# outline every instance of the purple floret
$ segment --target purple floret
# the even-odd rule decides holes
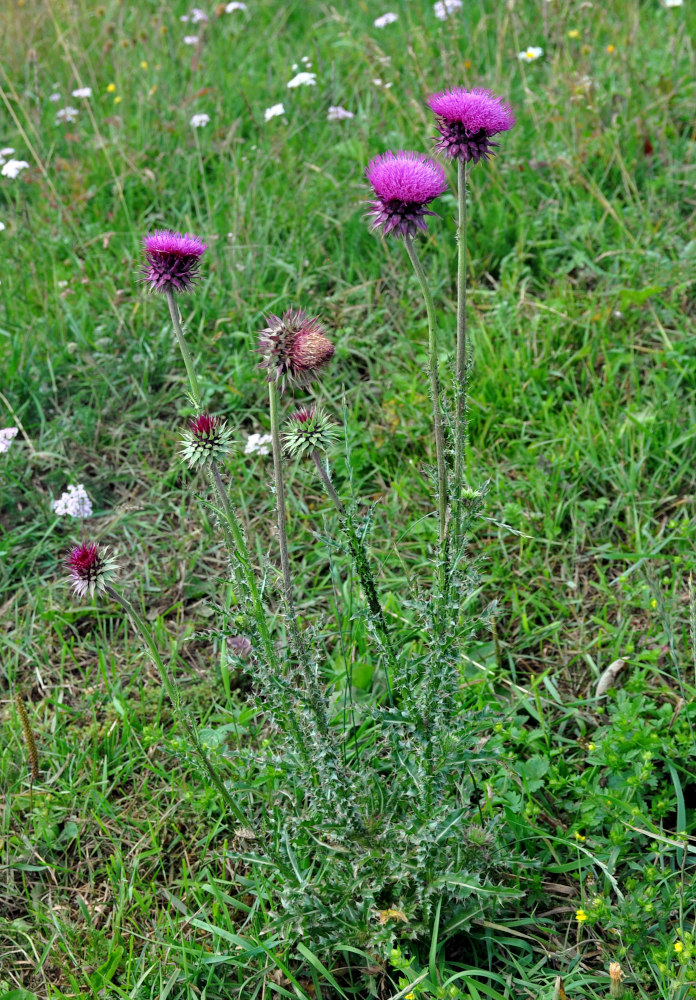
[[[162,230],[157,230],[143,238],[143,246],[147,263],[144,269],[145,280],[149,282],[151,291],[164,292],[185,292],[196,282],[201,257],[208,246],[193,234]]]
[[[476,163],[489,157],[498,144],[490,141],[491,136],[510,129],[515,125],[515,117],[509,105],[486,89],[476,88],[470,91],[463,88],[456,88],[433,95],[427,102],[436,117],[439,135],[435,146],[449,158]]]
[[[398,236],[414,235],[419,230],[426,231],[425,215],[436,215],[424,207],[445,192],[447,185],[445,173],[441,165],[419,153],[408,151],[387,152],[370,161],[365,175],[375,191],[376,199],[371,204],[370,212],[373,216],[373,229],[381,228],[385,235],[392,233]]]

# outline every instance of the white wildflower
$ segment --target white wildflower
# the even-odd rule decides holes
[[[196,23],[207,23],[209,19],[208,15],[202,10],[198,8],[194,7],[191,14],[191,22],[195,24]]]
[[[354,117],[354,113],[340,106],[330,106],[328,110],[327,120],[332,121],[351,119]]]
[[[6,228],[5,224],[4,223],[0,221],[0,232],[4,231]]]
[[[83,485],[79,484],[76,485],[68,485],[67,491],[62,494],[60,498],[52,502],[52,507],[55,513],[59,516],[68,515],[72,517],[86,518],[92,516],[93,512],[92,503]]]
[[[302,85],[312,86],[316,86],[316,73],[308,72],[300,72],[287,83],[287,88],[295,88]]]
[[[225,11],[228,13],[238,10],[247,11],[247,5],[239,0],[233,0],[225,6]]]
[[[0,150],[0,157],[4,162],[5,157],[10,156],[15,153],[15,149],[11,147],[6,147],[1,149]]]
[[[373,85],[377,87],[383,87],[386,89],[393,87],[391,82],[386,83],[380,78],[373,78],[372,81]]]
[[[544,52],[543,48],[539,47],[531,46],[518,54],[518,59],[523,62],[530,62],[535,61],[543,56]]]
[[[462,0],[438,0],[434,4],[434,13],[436,18],[442,21],[444,21],[452,14],[463,7]]]
[[[266,109],[264,113],[264,120],[267,122],[275,117],[285,115],[285,110],[283,104],[279,103],[272,106]]]
[[[197,113],[192,116],[190,120],[190,125],[194,128],[200,128],[206,126],[210,121],[210,116],[206,113]]]
[[[92,96],[92,89],[89,87],[83,87],[72,91],[72,96],[78,98],[88,98]]]
[[[61,94],[58,92],[54,92],[49,95],[49,101],[53,103],[57,103],[61,98]]]
[[[59,110],[56,115],[56,123],[74,122],[77,118],[79,113],[78,110],[70,106],[68,106]]]
[[[0,429],[0,453],[4,453],[9,450],[12,439],[18,434],[18,427],[8,427]]]
[[[661,0],[662,5],[666,8],[675,8],[683,6],[683,0]]]
[[[391,12],[387,12],[374,20],[374,26],[378,28],[382,28],[397,21],[398,19],[398,14]]]
[[[21,160],[11,159],[4,163],[0,171],[1,175],[14,180],[21,172],[23,170],[29,167],[29,162]]]
[[[199,36],[195,35],[188,35],[183,38],[184,44],[188,45],[193,46],[197,45],[199,41]]]
[[[269,445],[272,443],[272,435],[268,434],[255,434],[250,435],[245,446],[244,453],[248,455],[255,454],[266,455],[270,453]]]

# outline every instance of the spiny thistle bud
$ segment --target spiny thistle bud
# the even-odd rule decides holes
[[[73,589],[78,596],[82,597],[89,592],[91,598],[96,591],[104,591],[107,585],[114,574],[116,567],[115,561],[108,556],[108,547],[101,548],[97,543],[89,542],[73,548],[66,561],[66,566],[70,573]]]
[[[143,247],[147,263],[143,268],[144,280],[150,284],[150,290],[163,293],[169,292],[187,292],[197,280],[201,257],[207,248],[206,244],[193,234],[162,230],[157,230],[143,238]]]
[[[221,459],[229,451],[230,445],[231,432],[226,426],[225,421],[217,417],[204,413],[190,421],[188,430],[183,433],[181,455],[191,468]]]
[[[284,434],[284,449],[287,455],[293,458],[311,454],[316,451],[325,452],[331,447],[337,435],[335,425],[330,421],[329,417],[318,408],[308,407],[300,409],[289,417],[289,421]]]
[[[230,651],[240,659],[245,660],[249,657],[252,651],[252,643],[247,637],[239,635],[229,637],[227,644]]]
[[[281,318],[272,314],[266,317],[267,327],[260,331],[258,349],[263,357],[259,367],[267,369],[267,382],[275,381],[283,391],[287,384],[300,387],[309,385],[332,358],[335,348],[326,335],[318,319],[313,317],[308,317],[304,310],[291,310],[285,312]]]
[[[464,88],[455,88],[431,96],[427,103],[435,116],[440,135],[436,142],[436,148],[448,158],[475,164],[488,158],[498,144],[491,141],[490,137],[515,126],[515,117],[510,107],[503,100],[486,89],[478,88],[469,91]]]
[[[609,964],[610,987],[610,996],[618,1000],[624,995],[625,989],[624,985],[622,981],[623,977],[623,972],[621,966],[618,962],[613,962]]]

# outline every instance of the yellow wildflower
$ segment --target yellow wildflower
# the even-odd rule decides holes
[[[106,87],[107,92],[112,93],[115,91],[116,87],[115,83],[111,83]]]
[[[586,841],[586,836],[581,834],[577,831],[575,831],[574,836],[577,841],[582,842]]]
[[[596,744],[592,743],[594,742],[589,742],[587,745],[587,750],[590,751],[594,750],[596,748]]]
[[[680,941],[676,941],[673,946],[675,952],[680,953],[683,951],[684,946],[682,942]]]
[[[140,62],[140,68],[144,70],[148,69],[148,65],[147,61],[144,60]]]
[[[609,54],[613,54],[615,51],[615,47],[612,43],[606,47],[606,52]]]
[[[114,98],[114,104],[117,105],[122,101],[122,97],[118,95]]]
[[[580,31],[576,29],[572,29],[567,32],[568,38],[575,39],[576,39],[580,37]]]
[[[588,919],[586,912],[582,909],[577,909],[575,914],[575,918],[580,924]]]

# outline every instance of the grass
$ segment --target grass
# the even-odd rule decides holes
[[[694,563],[696,376],[694,372],[694,11],[652,2],[471,4],[445,24],[434,19],[430,2],[396,0],[397,23],[375,30],[381,6],[259,1],[200,27],[181,23],[182,4],[13,4],[0,80],[2,142],[31,164],[16,180],[0,179],[3,267],[0,322],[3,421],[24,428],[3,461],[0,584],[3,696],[0,977],[6,992],[24,988],[38,996],[208,997],[397,994],[400,978],[428,974],[419,991],[458,975],[471,998],[552,994],[556,974],[564,976],[568,996],[607,994],[606,962],[618,957],[636,996],[695,996],[696,960],[685,935],[694,932],[694,673],[687,590]],[[158,225],[193,230],[210,242],[202,283],[183,310],[208,406],[227,415],[239,438],[268,428],[265,394],[252,349],[264,313],[301,303],[324,316],[338,348],[333,378],[320,388],[327,409],[345,418],[355,494],[376,501],[373,545],[391,612],[402,615],[405,581],[428,580],[435,529],[425,464],[434,461],[425,377],[426,316],[402,247],[367,232],[362,174],[369,157],[389,147],[428,150],[432,127],[422,101],[433,90],[462,83],[487,85],[509,98],[519,117],[490,166],[473,170],[469,206],[469,327],[474,347],[468,479],[489,484],[487,516],[476,539],[481,601],[500,603],[496,632],[472,647],[467,696],[497,707],[504,760],[485,793],[530,859],[530,879],[516,908],[461,932],[445,926],[407,971],[371,955],[351,984],[347,952],[330,971],[278,939],[262,872],[233,869],[226,852],[245,838],[195,772],[147,657],[110,604],[72,604],[59,565],[75,531],[49,509],[68,482],[83,482],[96,503],[91,530],[118,550],[121,582],[174,654],[186,703],[203,729],[226,727],[231,748],[267,738],[244,675],[227,669],[217,640],[204,635],[226,568],[215,528],[195,498],[206,487],[172,460],[188,403],[165,308],[138,284],[140,236]],[[370,688],[369,642],[350,615],[357,597],[342,560],[317,539],[333,521],[318,483],[300,463],[289,474],[290,537],[306,613],[357,644],[352,679]],[[454,342],[455,198],[446,195],[420,248],[438,308],[444,356]],[[274,558],[268,458],[243,456],[241,446],[228,467],[257,556]],[[23,697],[38,747],[40,774],[31,794],[16,693]],[[600,701],[592,693],[603,670],[620,657],[628,663],[617,690]],[[312,59],[316,88],[285,88],[302,55]],[[345,689],[346,657],[337,644],[324,675]],[[341,103],[356,113],[350,122],[326,122],[328,105]],[[544,45],[545,58],[525,66],[515,56],[529,44]],[[73,124],[55,124],[56,110],[70,103],[80,111]],[[243,927],[269,931],[251,954]],[[287,115],[264,123],[263,110],[281,100]],[[210,125],[195,132],[187,123],[198,112],[210,113]],[[345,492],[349,470],[339,456],[335,477]],[[93,88],[90,100],[69,97],[79,85]],[[397,922],[393,941],[410,950]],[[181,43],[198,30],[201,48]]]

